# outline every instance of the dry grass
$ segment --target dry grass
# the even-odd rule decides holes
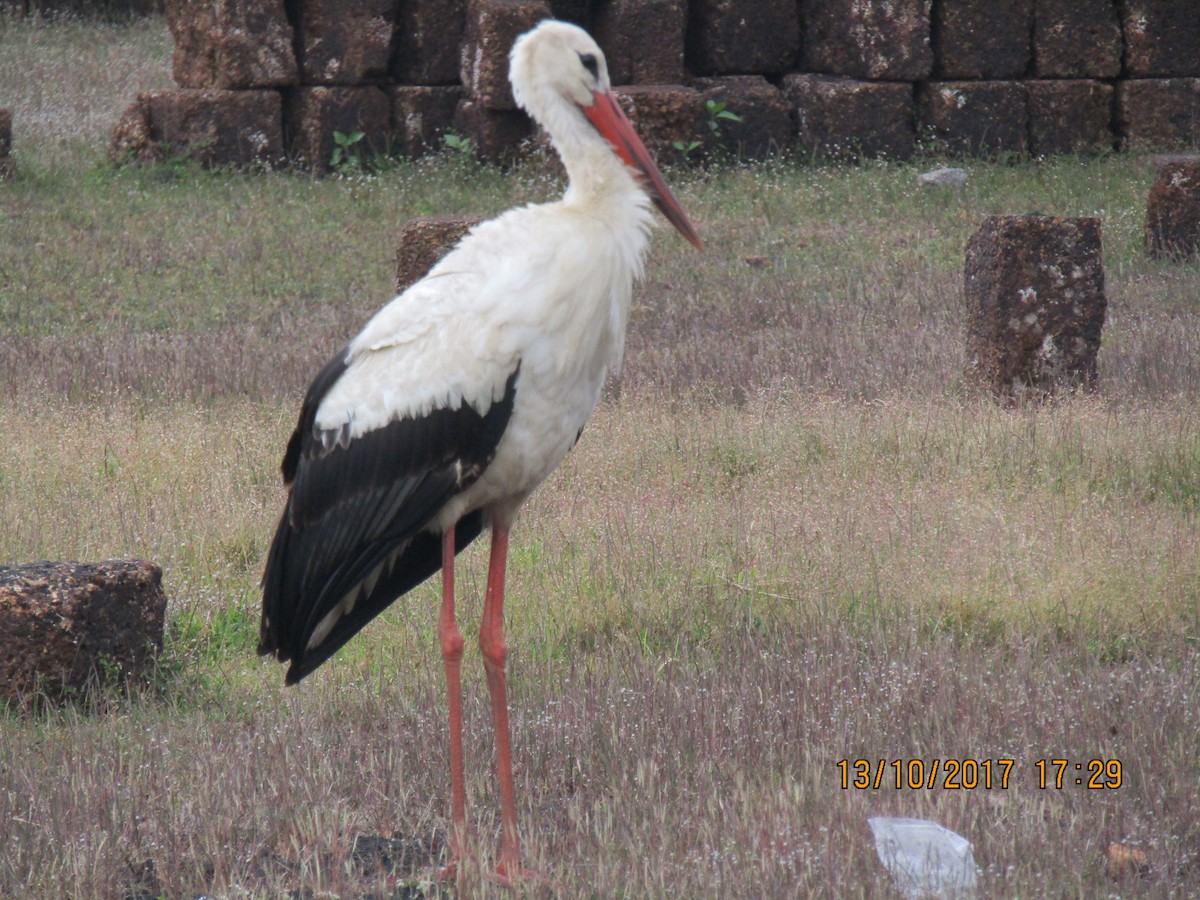
[[[530,504],[513,551],[509,633],[522,814],[535,861],[562,884],[558,896],[724,895],[748,884],[770,896],[874,894],[882,890],[864,817],[871,814],[928,815],[971,837],[990,893],[1098,893],[1105,884],[1099,853],[1113,839],[1151,846],[1156,866],[1142,893],[1186,892],[1197,887],[1194,738],[1200,686],[1195,657],[1200,561],[1196,523],[1200,431],[1188,405],[1116,410],[1096,400],[1019,413],[946,401],[865,404],[788,395],[712,410],[707,420],[651,397],[604,404],[576,453]],[[444,708],[434,631],[435,589],[419,589],[297,692],[280,692],[275,667],[252,659],[255,578],[281,493],[271,476],[290,410],[246,403],[158,410],[130,398],[101,405],[47,404],[4,468],[5,558],[137,555],[162,560],[173,601],[172,640],[156,692],[113,703],[99,719],[68,710],[44,720],[8,719],[1,770],[10,781],[0,832],[17,851],[0,866],[0,884],[16,894],[114,896],[148,859],[166,893],[270,896],[301,885],[342,895],[383,885],[359,871],[350,852],[355,834],[397,834],[437,849],[445,826]],[[842,791],[838,759],[1014,758],[1012,786],[990,791]],[[471,810],[485,860],[495,848],[489,715],[480,677],[467,680]],[[1118,791],[1038,790],[1033,761],[1060,757],[1121,759],[1126,783]],[[484,560],[479,548],[463,560],[464,621],[478,617]],[[21,423],[6,415],[0,429],[15,434]]]
[[[118,25],[63,17],[49,21],[36,17],[25,18],[0,8],[0,107],[10,109],[14,122],[14,152],[19,164],[27,161],[53,167],[75,165],[81,157],[94,161],[104,156],[113,128],[138,91],[172,88],[171,65],[172,41],[164,19],[155,17]]]
[[[1149,850],[1156,869],[1134,891],[1140,895],[1186,895],[1195,890],[1194,705],[1196,678],[1140,661],[1120,670],[1019,645],[1002,649],[944,636],[936,640],[892,621],[855,633],[818,614],[807,631],[733,624],[716,640],[665,659],[620,639],[568,666],[548,666],[519,653],[513,663],[521,806],[531,861],[561,884],[557,896],[887,896],[863,821],[870,814],[931,816],[972,837],[988,895],[1098,895],[1107,890],[1099,855],[1110,839],[1133,839]],[[385,886],[355,870],[349,857],[354,834],[393,833],[435,843],[444,825],[445,751],[432,735],[445,728],[436,665],[408,666],[401,680],[391,671],[323,676],[301,695],[264,691],[255,703],[226,698],[218,712],[147,710],[143,703],[98,721],[67,714],[24,736],[37,751],[7,745],[13,790],[4,802],[5,888],[24,896],[120,897],[133,868],[151,860],[167,896],[280,896],[298,886],[343,897]],[[835,763],[856,756],[1013,758],[1018,761],[1008,789],[985,791],[842,791]],[[490,785],[482,773],[489,757],[487,712],[476,681],[467,707],[470,815],[484,861],[495,851],[497,830]],[[1038,790],[1033,760],[1059,756],[1123,758],[1126,783],[1119,791]],[[489,884],[476,882],[465,895],[499,895]]]
[[[1150,171],[1135,158],[971,166],[969,187],[956,196],[917,191],[912,167],[815,168],[784,164],[672,176],[710,245],[703,257],[660,233],[634,316],[626,368],[563,468],[534,496],[513,538],[509,631],[521,820],[531,859],[556,885],[527,893],[570,897],[891,896],[865,823],[868,815],[930,816],[974,842],[984,896],[1188,896],[1200,893],[1200,774],[1195,747],[1200,705],[1200,371],[1200,267],[1148,263],[1140,257],[1140,216]],[[119,172],[97,165],[107,123],[78,143],[55,143],[60,113],[98,84],[90,105],[116,111],[164,72],[162,26],[28,25],[0,18],[4,49],[28,40],[17,67],[0,53],[0,96],[32,97],[16,110],[22,177],[0,190],[0,562],[138,555],[162,563],[171,604],[162,668],[149,686],[36,718],[9,711],[0,722],[0,896],[412,896],[440,851],[447,819],[443,688],[434,632],[436,587],[418,588],[297,690],[283,692],[277,667],[254,659],[258,571],[283,496],[276,469],[301,389],[317,365],[388,294],[393,237],[408,216],[438,211],[490,211],[552,194],[556,182],[535,166],[506,175],[450,158],[351,181],[201,173],[182,166]],[[984,214],[1032,210],[1103,216],[1109,300],[1099,395],[1006,412],[961,394],[961,247]],[[988,790],[842,790],[837,760],[1015,759],[1010,786]],[[480,874],[499,846],[483,678],[467,678],[468,812],[479,843],[462,896],[500,895]],[[1124,779],[1118,790],[1038,789],[1035,760],[1121,759]],[[1108,882],[1100,853],[1113,840],[1146,850],[1150,874],[1124,886]],[[479,617],[485,551],[465,553],[460,580],[466,629]],[[388,852],[409,854],[390,875],[354,836],[397,835]],[[132,53],[136,85],[106,74],[112,46]],[[36,94],[25,72],[65,89]]]
[[[963,372],[962,247],[986,213],[1030,207],[1103,217],[1109,313],[1100,363],[1103,392],[1113,400],[1156,401],[1195,395],[1200,381],[1200,323],[1194,313],[1200,266],[1151,263],[1140,257],[1141,211],[1151,173],[1137,158],[1114,157],[1010,167],[976,165],[969,191],[948,198],[916,187],[913,167],[806,168],[782,163],[677,179],[710,247],[702,257],[664,231],[657,236],[647,283],[637,298],[622,389],[733,401],[787,388],[863,400],[903,393],[954,398]],[[0,322],[12,339],[0,360],[0,383],[9,394],[46,391],[82,399],[124,389],[182,399],[288,396],[390,293],[396,235],[408,217],[436,212],[490,212],[551,194],[558,186],[537,168],[504,174],[453,158],[396,167],[368,180],[314,182],[294,175],[228,176],[181,170],[56,172],[36,168],[6,191],[7,216],[0,223],[0,270],[6,280]]]

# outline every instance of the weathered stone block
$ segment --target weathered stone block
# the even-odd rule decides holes
[[[395,286],[397,293],[402,292],[425,276],[434,265],[473,227],[483,221],[482,217],[464,216],[439,216],[435,217],[419,217],[409,221],[402,231],[396,255],[397,267]]]
[[[164,5],[163,0],[107,0],[107,17],[115,21],[124,22],[134,18],[142,18],[163,13]]]
[[[404,0],[400,3],[395,30],[393,53],[390,69],[392,78],[398,83],[420,85],[451,85],[459,82],[461,71],[460,45],[462,41],[467,11],[467,0]]]
[[[598,4],[593,0],[549,0],[552,16],[556,19],[570,22],[579,25],[591,33],[594,9]]]
[[[148,94],[144,92],[125,110],[114,129],[108,152],[109,159],[118,164],[126,162],[152,163],[161,157],[163,150],[160,143],[154,139],[151,128],[148,104]]]
[[[1106,310],[1100,219],[1035,216],[990,216],[966,245],[965,289],[969,377],[990,389],[999,400],[1040,399],[1061,388],[1094,387],[1097,377],[1097,359]]]
[[[1040,78],[1114,78],[1120,75],[1123,43],[1117,7],[1113,0],[1034,0],[1033,74]]]
[[[689,65],[694,71],[707,74],[776,74],[792,69],[800,50],[800,17],[798,4],[766,0],[691,0],[688,10],[688,32],[687,49]]]
[[[328,171],[336,143],[334,137],[335,130],[347,135],[362,130],[365,137],[353,147],[353,152],[363,157],[387,152],[391,131],[391,102],[386,92],[379,87],[369,85],[358,87],[303,87],[289,92],[284,109],[285,137],[289,153],[295,163],[320,174]]]
[[[1160,150],[1177,149],[1188,149],[1200,144],[1200,78],[1170,78],[1166,79],[1127,79],[1117,82],[1117,129],[1125,145],[1146,145]]]
[[[550,15],[549,5],[543,0],[468,0],[466,27],[461,50],[461,80],[473,100],[489,110],[515,110],[516,106],[508,80],[509,54],[516,38]]]
[[[1111,114],[1113,97],[1113,86],[1098,81],[1073,79],[1069,80],[1031,80],[1025,82],[1028,92],[1029,134],[1029,152],[1036,156],[1093,152],[1113,148],[1115,138],[1112,128]]]
[[[935,5],[932,32],[936,74],[943,79],[994,79],[1024,76],[1030,60],[1030,35],[1033,24],[1033,0],[1011,0],[999,4],[991,0],[956,0]]]
[[[1146,254],[1152,258],[1173,258],[1178,259],[1200,255],[1200,156],[1192,155],[1156,156],[1155,165],[1157,179],[1149,192],[1144,230]]]
[[[929,77],[933,64],[929,0],[896,0],[886,3],[848,3],[844,0],[809,0],[802,5],[803,25],[803,65],[808,71],[867,79],[905,81],[918,81]]]
[[[707,126],[706,150],[713,146],[738,158],[762,158],[792,145],[794,141],[794,127],[788,102],[781,91],[761,76],[748,75],[698,79],[694,85],[699,91],[702,104],[711,101],[724,105],[724,109],[740,117],[740,121],[716,118],[718,133],[714,134]],[[710,118],[706,110],[702,117]]]
[[[110,152],[114,159],[149,162],[175,155],[190,157],[206,167],[265,165],[274,166],[283,162],[282,105],[280,92],[268,90],[182,90],[142,92],[125,112],[114,131]]]
[[[12,119],[10,111],[5,109],[0,109],[0,181],[9,180],[15,176],[15,164],[11,156],[12,132]]]
[[[388,91],[392,104],[392,152],[412,158],[439,151],[444,145],[443,135],[454,127],[456,109],[462,97],[462,88],[455,86],[391,86]]]
[[[702,123],[703,104],[697,91],[691,88],[677,85],[634,85],[617,88],[614,92],[619,103],[648,149],[657,160],[681,160],[691,152],[687,148],[696,145],[697,150],[703,146],[707,130]]]
[[[905,160],[913,155],[915,142],[914,105],[913,88],[910,84],[869,82],[846,78],[794,73],[783,77],[783,90],[796,115],[797,143],[800,148],[818,155],[846,158],[887,158]]]
[[[461,135],[470,139],[477,155],[482,159],[503,165],[513,162],[523,152],[523,144],[534,134],[530,118],[518,110],[492,110],[473,100],[463,99],[457,105],[454,120],[454,130]]]
[[[297,84],[298,72],[293,47],[293,32],[285,13],[283,0],[166,0],[167,21],[174,38],[173,72],[176,83],[185,88],[207,88],[230,89],[279,87]]]
[[[615,84],[677,84],[683,79],[686,12],[683,0],[611,0],[593,10],[591,33],[604,52],[611,82]]]
[[[1197,60],[1200,60],[1200,17],[1194,0],[1127,0],[1123,4],[1123,29],[1126,49],[1125,70],[1127,75],[1135,77],[1187,77],[1196,75]]]
[[[297,32],[296,47],[302,83],[314,85],[356,85],[384,80],[387,76],[392,48],[393,29],[399,0],[292,0],[291,9]]]
[[[928,82],[919,90],[917,107],[918,129],[924,138],[932,141],[949,152],[978,155],[1006,152],[1021,154],[1028,150],[1026,104],[1027,91],[1023,83],[1011,81],[951,82]]]
[[[53,702],[76,697],[91,685],[145,677],[162,647],[166,599],[161,583],[161,569],[150,562],[108,561],[95,564],[69,563],[41,563],[0,568],[0,702],[23,704],[45,700]]]
[[[17,167],[10,155],[12,151],[12,114],[6,109],[0,109],[0,181],[7,181],[17,174]]]

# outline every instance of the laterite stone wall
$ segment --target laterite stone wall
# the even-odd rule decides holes
[[[575,21],[590,31],[604,48],[621,102],[659,153],[679,155],[678,143],[694,158],[719,149],[752,157],[783,149],[842,157],[909,158],[923,143],[956,154],[1057,154],[1139,146],[1153,151],[1193,149],[1200,144],[1200,19],[1193,0],[896,0],[880,3],[849,0],[172,0],[165,4],[176,46],[173,63],[178,90],[139,95],[114,135],[114,152],[148,160],[169,153],[195,153],[210,165],[295,164],[323,172],[333,151],[332,131],[364,131],[366,148],[414,156],[442,148],[446,131],[468,138],[481,157],[501,162],[512,158],[531,135],[531,124],[514,105],[507,83],[507,56],[514,38],[547,16]],[[718,120],[714,133],[708,101],[723,104],[743,121]]]

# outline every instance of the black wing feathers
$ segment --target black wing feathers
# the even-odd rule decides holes
[[[318,433],[313,425],[320,402],[347,368],[343,352],[322,369],[308,391],[281,467],[291,492],[268,555],[263,581],[264,597],[259,652],[292,662],[286,681],[293,683],[318,666],[395,599],[441,569],[440,536],[423,531],[449,499],[473,483],[491,461],[512,413],[519,367],[507,378],[504,395],[482,415],[465,401],[457,408],[436,409],[418,418],[399,419],[350,440],[347,431]],[[462,549],[482,531],[483,517],[478,511],[464,517],[456,527],[456,550]]]
[[[291,484],[296,473],[305,436],[311,438],[317,410],[320,402],[331,387],[344,373],[348,367],[347,356],[348,347],[333,357],[322,369],[310,385],[303,402],[298,423],[289,441],[281,467],[285,484]]]
[[[389,576],[383,577],[368,596],[359,602],[350,613],[342,617],[320,644],[297,657],[293,657],[285,678],[285,684],[294,684],[317,668],[369,622],[396,599],[434,575],[441,567],[441,537],[429,532],[421,532],[413,538],[397,561]],[[483,530],[483,517],[481,511],[476,510],[460,519],[455,528],[456,553],[467,547]]]

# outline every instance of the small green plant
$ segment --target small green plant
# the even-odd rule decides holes
[[[365,138],[365,132],[360,130],[347,134],[334,130],[333,135],[335,146],[330,159],[330,167],[335,171],[343,175],[357,169],[361,166],[361,160],[354,148]]]
[[[719,138],[721,134],[721,121],[743,121],[740,116],[727,109],[727,104],[710,99],[704,101],[707,115],[706,125],[712,138]],[[702,141],[698,140],[690,141],[676,141],[671,145],[686,158],[702,146]]]
[[[742,117],[727,109],[727,104],[709,98],[705,103],[705,108],[708,115],[707,125],[713,137],[721,137],[720,124],[721,120],[738,122],[742,121]]]
[[[457,152],[464,154],[470,154],[474,148],[471,139],[460,135],[453,131],[449,131],[444,134],[443,139],[447,147]]]

